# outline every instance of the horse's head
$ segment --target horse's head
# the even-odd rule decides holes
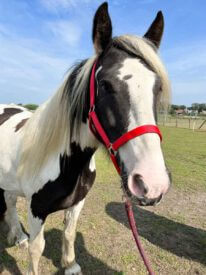
[[[157,54],[157,50],[159,46],[163,31],[163,16],[161,12],[158,13],[156,18],[142,39],[135,36],[123,36],[112,38],[112,26],[106,3],[100,6],[95,15],[93,26],[93,40],[95,49],[98,56],[98,61],[96,69],[96,113],[101,123],[111,142],[113,142],[125,133],[139,126],[151,124],[156,126],[156,118],[157,106],[162,95],[168,95],[168,91],[169,83],[163,66]],[[121,170],[121,175],[124,189],[128,195],[134,197],[142,205],[152,205],[159,201],[168,190],[170,183],[170,178],[167,169],[165,165],[160,143],[160,137],[155,133],[146,133],[129,141],[117,150],[117,160]]]

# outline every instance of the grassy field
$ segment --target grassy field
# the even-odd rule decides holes
[[[206,274],[206,145],[206,132],[192,132],[191,130],[171,128],[162,128],[164,140],[163,147],[165,158],[168,166],[172,172],[173,178],[173,186],[163,202],[158,207],[134,207],[135,215],[143,245],[151,261],[155,273],[164,275],[173,274]],[[82,267],[84,274],[120,274],[129,275],[137,274],[141,275],[147,274],[137,251],[129,229],[123,205],[121,199],[122,193],[117,175],[110,161],[109,161],[100,150],[97,155],[97,180],[87,198],[85,206],[81,214],[77,231],[76,250],[77,259]],[[40,274],[64,274],[60,264],[61,254],[61,233],[63,226],[63,213],[59,212],[51,215],[47,220],[45,233],[46,243],[45,251],[40,263]],[[26,251],[16,247],[8,247],[6,240],[0,231],[0,274],[25,274],[27,263]],[[18,203],[21,220],[27,229],[25,203],[21,198]]]

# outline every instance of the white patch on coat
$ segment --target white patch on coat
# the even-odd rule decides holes
[[[96,170],[95,160],[95,158],[93,155],[92,157],[89,164],[89,169],[92,173],[93,172]]]
[[[148,190],[147,198],[156,198],[167,191],[169,186],[169,179],[166,170],[160,144],[160,139],[158,135],[154,133],[147,133],[129,141],[119,149],[120,155],[125,165],[129,177],[128,184],[130,191],[135,195],[140,196],[143,194],[136,194],[136,190],[133,181],[132,177],[135,173],[141,175],[143,180],[149,191]],[[129,124],[128,131],[133,129],[139,126],[151,124],[152,125],[156,125],[153,109],[153,88],[155,84],[155,73],[151,71],[139,60],[135,58],[128,58],[124,61],[123,65],[119,71],[118,77],[122,82],[125,75],[132,74],[131,78],[125,81],[128,86],[131,107],[129,115]]]
[[[13,106],[11,107],[16,107],[24,111],[13,115],[0,126],[0,142],[1,140],[0,153],[1,160],[0,167],[0,186],[2,189],[14,192],[19,195],[23,194],[21,189],[20,184],[16,177],[19,155],[20,145],[22,137],[22,131],[15,131],[16,127],[22,120],[30,117],[33,114],[25,109],[25,108],[17,106]],[[0,105],[0,112],[3,113],[5,108],[11,108],[10,105]]]
[[[60,173],[60,164],[59,159],[60,155],[53,155],[52,157],[51,155],[47,162],[44,166],[39,172],[38,178],[36,178],[33,182],[33,179],[27,179],[23,177],[20,182],[21,184],[21,189],[26,196],[27,198],[31,198],[31,197],[33,194],[38,192],[48,181],[52,181],[56,180]]]
[[[7,106],[8,108],[8,105],[2,105],[1,103],[0,108],[0,115],[4,113],[4,110]],[[5,108],[3,107],[5,106]]]

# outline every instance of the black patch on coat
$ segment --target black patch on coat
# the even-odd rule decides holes
[[[132,78],[132,75],[130,74],[126,75],[122,78],[125,80],[129,80],[128,79]]]
[[[4,112],[3,114],[0,114],[0,125],[1,125],[12,116],[18,113],[22,112],[22,110],[17,108],[6,108],[5,107]]]
[[[102,68],[97,75],[98,95],[96,95],[95,103],[95,110],[101,124],[111,142],[114,142],[118,138],[128,131],[129,118],[130,102],[128,87],[127,83],[125,81],[121,81],[118,77],[119,72],[125,59],[129,57],[129,54],[111,45],[99,58],[98,63],[98,67],[102,65]]]
[[[26,119],[24,119],[16,125],[15,129],[15,133],[16,132],[25,125],[25,124],[28,119],[27,117]]]
[[[0,188],[0,219],[1,221],[4,217],[5,211],[6,213],[7,208],[4,196],[4,190]]]
[[[32,196],[31,205],[31,209],[34,216],[39,218],[44,221],[49,214],[62,209],[66,209],[76,204],[84,198],[92,186],[96,175],[96,171],[92,172],[89,169],[89,163],[93,154],[95,150],[92,148],[87,147],[82,151],[79,145],[72,143],[71,146],[71,156],[60,156],[60,174],[56,180],[47,182],[44,187]]]

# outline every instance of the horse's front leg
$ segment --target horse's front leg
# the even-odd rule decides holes
[[[29,269],[28,274],[31,275],[38,275],[38,267],[40,258],[43,252],[45,246],[44,233],[44,223],[42,219],[38,217],[34,217],[30,208],[29,209],[28,215],[29,229],[30,236],[29,241],[29,250],[28,248],[29,254]]]
[[[9,227],[9,231],[7,239],[9,244],[12,245],[15,243],[15,245],[19,245],[25,247],[27,247],[27,243],[28,237],[23,231],[21,225],[19,221],[17,212],[16,208],[17,196],[8,191],[5,191],[4,196],[7,210],[6,211],[5,216],[5,220]],[[0,203],[1,205],[1,201]]]
[[[76,234],[76,227],[79,215],[84,204],[84,199],[81,201],[76,205],[66,210],[65,211],[65,224],[63,236],[62,263],[62,265],[66,268],[65,273],[65,275],[77,275],[82,274],[81,271],[81,267],[76,263],[75,258],[74,245]]]

